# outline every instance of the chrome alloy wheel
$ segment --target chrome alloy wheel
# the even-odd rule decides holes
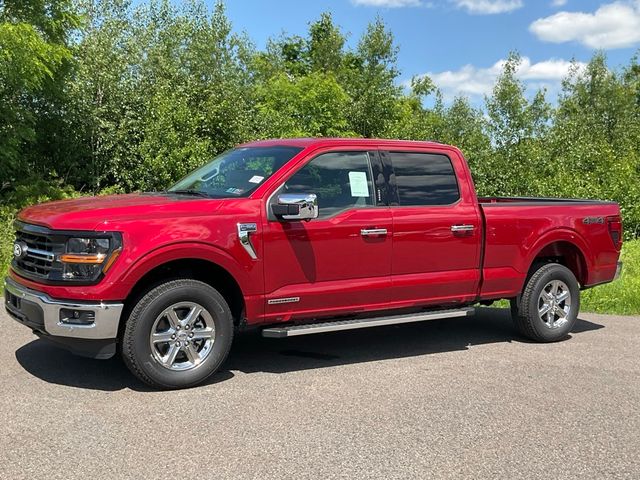
[[[178,302],[165,309],[156,319],[151,330],[150,339],[151,350],[154,357],[165,368],[175,371],[189,370],[198,367],[209,355],[212,351],[215,337],[215,325],[211,314],[202,306],[193,302]]]
[[[540,294],[538,301],[538,309],[539,317],[549,329],[555,329],[560,328],[568,322],[568,317],[571,311],[571,294],[567,285],[563,282],[559,280],[552,280],[545,286]]]

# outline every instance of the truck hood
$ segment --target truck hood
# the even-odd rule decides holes
[[[110,224],[131,220],[160,219],[199,215],[198,211],[209,215],[220,208],[224,200],[157,193],[134,194],[99,196],[85,197],[49,202],[29,207],[19,212],[18,219],[23,222],[42,225],[54,229],[67,230],[109,230]]]

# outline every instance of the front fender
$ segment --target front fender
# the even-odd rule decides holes
[[[248,262],[242,265],[228,253],[222,249],[206,243],[194,242],[179,242],[171,244],[164,245],[151,251],[131,264],[119,280],[128,287],[127,296],[135,285],[142,277],[155,268],[172,261],[179,260],[195,259],[208,261],[217,265],[226,270],[236,281],[245,295],[253,295],[258,294],[260,285],[256,285],[256,276],[260,279],[261,275],[255,275],[258,262]]]

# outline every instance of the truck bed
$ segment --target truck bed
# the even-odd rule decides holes
[[[615,202],[607,201],[583,199],[570,199],[547,197],[479,197],[478,202],[483,205],[490,206],[496,204],[503,206],[518,206],[541,205],[551,206],[558,205],[598,205],[615,204]]]
[[[619,253],[609,233],[608,220],[614,217],[619,218],[619,210],[616,202],[572,199],[512,197],[483,197],[478,199],[484,225],[484,249],[482,263],[482,275],[481,298],[504,298],[521,291],[533,258],[542,256],[550,258],[559,257],[569,258],[578,272],[585,272],[579,279],[581,287],[585,288],[612,280],[615,275]]]

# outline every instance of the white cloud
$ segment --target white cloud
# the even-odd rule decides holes
[[[478,98],[491,93],[497,79],[502,71],[506,60],[502,59],[487,68],[481,68],[471,65],[466,65],[456,71],[432,72],[426,73],[440,89],[447,100],[451,100],[456,96],[466,96]],[[561,81],[570,71],[572,63],[562,59],[551,59],[534,63],[527,57],[522,57],[521,63],[516,73],[517,77],[521,79],[530,90],[536,90],[540,88],[546,88],[551,95],[559,91]],[[577,65],[579,69],[583,69],[586,65],[578,61]]]
[[[552,0],[551,5],[553,7],[561,7],[567,4],[567,0]]]
[[[387,8],[408,7],[417,6],[421,5],[421,0],[352,0],[352,3],[356,5],[362,6],[383,7]]]
[[[609,49],[630,47],[640,43],[640,0],[632,1],[618,1],[600,6],[594,13],[576,12],[559,12],[551,16],[534,21],[529,28],[532,33],[542,40],[555,43],[563,43],[573,41],[577,41],[591,48],[598,49]]]
[[[523,0],[450,0],[459,8],[461,8],[472,14],[496,14],[508,12],[521,8],[524,4]]]

